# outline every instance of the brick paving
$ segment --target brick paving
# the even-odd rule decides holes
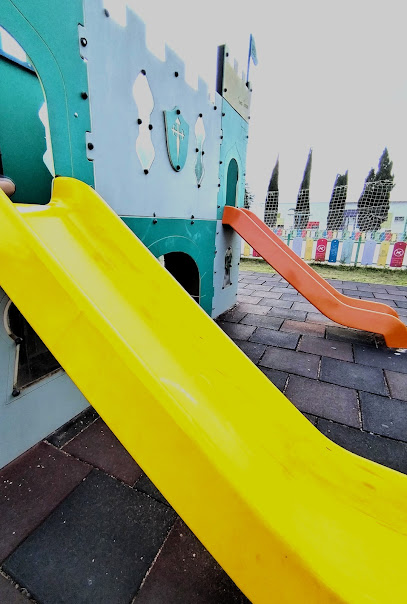
[[[172,509],[143,471],[129,456],[92,408],[0,471],[0,603],[75,604],[89,603],[126,604],[244,604],[248,601]],[[386,348],[381,336],[340,326],[327,319],[278,275],[240,272],[237,306],[218,318],[218,324],[259,368],[324,435],[352,452],[407,474],[407,353]],[[407,324],[407,287],[400,287],[330,280],[339,291],[363,299],[375,299],[392,305]]]

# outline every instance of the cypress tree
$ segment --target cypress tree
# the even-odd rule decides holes
[[[271,228],[275,227],[277,220],[278,211],[279,191],[278,183],[279,173],[279,156],[278,156],[274,167],[271,176],[268,188],[267,196],[265,204],[264,221],[267,226]]]
[[[331,196],[327,221],[327,229],[337,229],[341,228],[343,222],[344,212],[347,194],[348,176],[348,170],[343,174],[337,174]]]
[[[380,229],[382,223],[387,220],[390,204],[390,193],[394,186],[394,176],[392,172],[393,163],[390,159],[387,148],[385,148],[380,158],[377,173],[372,167],[366,179],[363,190],[358,202],[358,226],[363,231],[372,231]]]
[[[298,229],[305,229],[309,221],[310,209],[309,193],[311,173],[312,163],[312,147],[309,151],[302,182],[298,194],[294,217],[294,227]]]

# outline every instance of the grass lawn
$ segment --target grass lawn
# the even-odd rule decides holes
[[[320,274],[324,279],[335,279],[368,283],[374,283],[392,285],[407,285],[407,269],[388,269],[339,266],[331,266],[314,262],[309,265]],[[275,273],[276,271],[262,259],[242,258],[240,264],[240,270],[269,273]]]

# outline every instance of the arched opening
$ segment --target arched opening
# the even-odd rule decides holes
[[[14,182],[16,189],[11,197],[14,202],[43,204],[48,202],[50,198],[53,168],[51,152],[46,104],[41,84],[23,49],[17,43],[4,29],[0,28],[0,80],[2,84],[2,93],[0,97],[0,175],[4,175]]]
[[[166,254],[162,257],[165,267],[199,305],[200,291],[200,283],[199,270],[194,260],[187,254],[183,252],[171,252]]]
[[[226,205],[235,206],[237,205],[238,193],[238,185],[239,171],[237,162],[233,157],[229,163],[227,172],[226,191]]]
[[[10,301],[5,310],[6,315],[5,320],[5,325],[10,336],[14,341],[16,345],[16,362],[14,375],[13,394],[15,397],[19,394],[21,389],[53,373],[60,368],[60,365],[33,329],[14,304]]]

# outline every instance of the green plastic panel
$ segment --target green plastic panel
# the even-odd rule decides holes
[[[93,166],[86,156],[86,132],[90,130],[89,98],[82,98],[81,93],[87,93],[87,71],[86,64],[79,55],[78,25],[83,23],[82,0],[54,0],[50,2],[46,0],[0,0],[0,24],[25,50],[36,70],[42,84],[47,102],[55,170],[56,174],[75,177],[93,186]],[[1,119],[7,119],[7,115],[2,114]]]
[[[214,251],[215,245],[216,225],[215,221],[196,220],[196,221],[178,219],[133,217],[121,217],[125,223],[157,258],[171,252],[183,252],[191,256],[197,265],[200,276],[200,305],[210,316],[212,312]]]
[[[1,88],[0,103],[0,147],[4,173],[14,181],[17,187],[12,199],[16,202],[41,204],[49,202],[51,188],[52,176],[43,161],[43,156],[46,150],[45,135],[45,129],[38,115],[39,110],[44,101],[44,97],[40,83],[35,74],[17,64],[14,64],[0,56],[0,82],[5,83]],[[7,119],[2,118],[7,115]]]

